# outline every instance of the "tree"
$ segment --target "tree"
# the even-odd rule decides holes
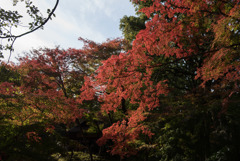
[[[152,116],[148,114],[154,111],[160,113],[160,118],[167,121],[160,121],[161,127],[166,129],[166,133],[158,138],[162,141],[165,136],[165,141],[169,141],[169,137],[174,134],[177,140],[192,137],[192,141],[196,138],[197,142],[192,142],[188,145],[180,146],[178,141],[179,149],[175,149],[175,154],[164,152],[165,159],[173,155],[171,159],[194,160],[194,154],[197,154],[199,160],[205,160],[210,159],[220,151],[229,159],[236,160],[240,159],[234,153],[239,150],[239,146],[235,144],[233,140],[238,141],[237,137],[227,143],[219,144],[210,143],[216,139],[210,137],[219,134],[214,132],[220,127],[216,126],[211,130],[212,125],[221,124],[222,120],[217,120],[218,114],[226,119],[229,109],[237,108],[235,103],[239,97],[239,14],[239,1],[235,0],[230,2],[222,1],[176,1],[168,0],[164,1],[157,0],[151,1],[150,6],[140,9],[149,19],[146,23],[146,29],[140,31],[136,37],[132,44],[132,49],[125,53],[121,53],[117,56],[113,56],[107,60],[103,62],[103,66],[99,67],[98,71],[98,75],[85,79],[85,83],[82,89],[84,91],[80,97],[80,101],[94,99],[97,93],[102,93],[98,97],[102,103],[101,108],[102,112],[108,114],[121,112],[124,115],[116,122],[112,122],[111,126],[103,130],[103,137],[98,140],[99,145],[105,145],[109,139],[113,141],[111,153],[126,156],[132,155],[141,149],[141,140],[148,144],[151,142],[141,139],[141,133],[151,137],[153,136],[149,129],[147,121]],[[233,148],[228,152],[219,150],[225,146]],[[199,118],[193,126],[191,123],[195,115]],[[137,4],[145,3],[147,1],[136,0],[132,1]],[[191,145],[193,148],[196,144],[200,144],[191,153]],[[187,116],[190,118],[185,121],[179,121]],[[236,136],[240,131],[232,131]],[[187,123],[190,127],[185,127],[183,123]],[[176,122],[170,119],[177,117]],[[180,125],[179,131],[174,129]],[[163,154],[160,154],[160,158],[164,159]],[[232,115],[230,121],[236,116]],[[169,132],[174,128],[173,133]],[[190,108],[197,109],[195,111]],[[169,119],[165,116],[169,115]]]
[[[120,24],[120,31],[121,29],[123,33],[125,38],[126,39],[130,42],[132,42],[135,38],[138,32],[143,29],[145,28],[145,21],[146,17],[145,16],[143,17],[125,16],[121,19]]]
[[[32,55],[21,58],[21,64],[16,67],[4,66],[1,70],[2,81],[0,85],[1,114],[4,132],[0,137],[5,138],[7,131],[19,131],[23,127],[28,127],[18,136],[25,136],[31,141],[40,142],[40,135],[46,125],[50,131],[54,131],[52,125],[61,123],[68,124],[70,129],[77,123],[81,131],[80,136],[88,147],[91,160],[94,150],[91,146],[96,138],[100,137],[97,142],[103,151],[110,151],[112,155],[118,155],[126,160],[192,160],[197,161],[230,160],[239,160],[240,147],[239,86],[239,48],[240,44],[239,23],[239,0],[226,1],[216,0],[190,0],[186,1],[160,0],[132,0],[141,13],[146,15],[145,25],[139,32],[139,28],[131,28],[125,32],[137,34],[135,38],[133,35],[129,41],[133,40],[131,48],[126,41],[120,39],[112,40],[99,44],[92,41],[80,38],[86,45],[81,49],[74,49],[62,50],[58,48],[37,50],[33,51]],[[102,135],[90,140],[91,136],[96,136],[97,130]],[[34,147],[31,143],[24,147]],[[17,138],[14,133],[11,138]]]
[[[143,13],[138,11],[143,8],[151,5],[152,3],[152,1],[148,1],[144,2],[136,3],[133,1],[132,2],[135,7],[136,13],[137,16],[126,16],[126,15],[122,18],[121,18],[120,22],[120,26],[119,27],[123,34],[125,39],[129,41],[131,43],[136,37],[139,31],[145,29],[145,24],[148,19],[149,21],[149,18]]]
[[[28,26],[29,30],[23,33],[17,35],[11,31],[18,27],[24,25],[20,22],[23,17],[22,15],[17,12],[19,11],[12,11],[1,8],[0,9],[1,20],[0,25],[0,38],[4,43],[3,39],[9,41],[5,44],[0,43],[0,57],[4,57],[3,56],[2,50],[9,50],[10,52],[10,57],[13,50],[13,46],[16,39],[31,33],[43,27],[52,17],[53,16],[55,16],[54,13],[58,5],[59,1],[60,0],[56,0],[56,3],[52,10],[48,9],[47,11],[48,15],[47,18],[44,18],[41,13],[37,6],[34,5],[32,1],[26,0],[21,0],[20,2],[25,2],[26,8],[26,12],[32,20],[32,22],[29,22]],[[19,2],[18,0],[13,0],[13,6],[17,6]]]
[[[55,153],[60,153],[64,154],[64,149],[56,143],[61,140],[54,131],[54,127],[50,124],[49,120],[43,120],[47,117],[40,118],[45,115],[42,113],[40,114],[38,110],[31,106],[30,101],[26,101],[26,95],[21,86],[22,84],[21,76],[16,67],[11,65],[1,64],[0,71],[1,78],[0,83],[0,108],[1,106],[0,115],[0,128],[1,126],[0,139],[2,140],[0,146],[0,156],[1,160],[51,160],[55,160],[51,155]]]
[[[65,152],[61,150],[71,145],[67,143],[61,138],[67,134],[66,128],[71,129],[78,120],[85,119],[90,127],[84,131],[84,135],[85,142],[91,139],[90,135],[99,134],[99,129],[98,124],[94,124],[97,118],[92,113],[97,113],[96,108],[91,106],[98,104],[94,101],[82,106],[77,102],[76,97],[81,93],[80,89],[84,81],[84,76],[90,75],[101,64],[100,60],[105,59],[112,55],[119,53],[124,50],[125,41],[120,39],[108,40],[100,44],[81,38],[79,39],[85,43],[83,49],[74,49],[62,50],[58,48],[54,49],[44,49],[34,50],[24,56],[19,58],[19,65],[10,65],[2,64],[0,72],[1,77],[0,86],[0,98],[1,102],[0,119],[0,123],[2,131],[0,135],[1,140],[5,140],[0,147],[1,151],[0,156],[4,156],[8,159],[20,160],[21,159],[27,160],[36,159],[35,157],[39,157],[38,160],[54,160],[53,154],[59,152]],[[28,154],[25,152],[30,148],[34,149]],[[44,159],[36,154],[37,150],[39,155],[43,155]],[[11,145],[13,140],[17,144]],[[93,116],[95,120],[90,120]],[[59,132],[63,133],[60,136]]]

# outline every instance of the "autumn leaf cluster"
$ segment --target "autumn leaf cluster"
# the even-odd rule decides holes
[[[56,125],[65,124],[69,131],[76,123],[82,131],[76,134],[81,145],[85,145],[87,140],[88,144],[103,149],[102,156],[123,158],[133,160],[209,160],[239,160],[240,139],[239,109],[240,49],[240,0],[229,1],[215,0],[131,0],[138,11],[137,17],[124,17],[121,21],[120,29],[122,30],[126,40],[119,39],[109,40],[100,44],[86,39],[80,38],[85,44],[82,49],[74,49],[62,50],[58,48],[35,50],[30,54],[20,59],[20,64],[16,66],[2,65],[3,78],[0,85],[0,91],[2,102],[1,115],[6,123],[16,126],[30,125],[41,122],[48,127],[46,132],[54,133]],[[37,142],[41,141],[37,133],[27,130],[26,137]],[[94,152],[89,145],[90,156]],[[111,156],[105,152],[110,152]]]

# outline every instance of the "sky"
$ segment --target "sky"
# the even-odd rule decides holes
[[[129,0],[60,0],[59,4],[55,12],[56,16],[44,26],[44,30],[38,30],[30,34],[20,38],[18,38],[14,44],[14,51],[12,54],[10,61],[16,61],[15,57],[20,56],[25,52],[42,47],[55,48],[53,47],[59,46],[64,49],[71,48],[75,48],[80,49],[83,44],[77,39],[80,37],[95,41],[100,43],[104,41],[108,38],[112,38],[123,37],[122,33],[119,29],[120,19],[125,15],[135,15],[135,11],[133,6]],[[16,7],[12,7],[12,0],[0,0],[1,8],[8,10],[17,10],[23,14],[26,10],[23,2],[19,2]],[[46,17],[46,10],[54,7],[56,0],[33,0],[33,3],[35,3]],[[14,30],[13,29],[14,34],[23,33],[28,28],[22,28],[20,27]],[[9,54],[9,50],[8,52],[4,51],[4,60],[7,61]],[[27,24],[30,19],[24,16],[25,19],[22,20],[23,24]]]

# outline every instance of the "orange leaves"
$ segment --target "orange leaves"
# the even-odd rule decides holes
[[[85,43],[82,50],[73,49],[65,50],[60,50],[59,48],[53,49],[46,49],[34,50],[30,55],[20,59],[21,63],[18,67],[18,69],[21,74],[22,83],[19,88],[23,97],[23,102],[27,104],[26,108],[33,108],[40,112],[36,118],[40,119],[37,121],[46,120],[50,120],[59,123],[67,123],[74,122],[76,118],[81,118],[84,111],[79,105],[83,100],[90,100],[95,98],[95,91],[102,91],[103,86],[100,86],[89,79],[84,82],[84,87],[81,92],[80,89],[83,84],[83,77],[93,72],[101,63],[100,61],[112,55],[118,54],[122,49],[123,51],[125,41],[120,39],[108,40],[105,43],[99,44],[89,40],[79,39]],[[82,92],[82,97],[77,97]]]
[[[200,0],[167,0],[163,2],[159,0],[153,0],[152,5],[141,10],[149,17],[144,30],[140,31],[132,45],[132,49],[127,52],[123,51],[126,47],[125,41],[120,39],[108,40],[101,44],[82,38],[78,38],[85,44],[82,49],[59,50],[59,48],[51,50],[47,49],[33,52],[34,56],[22,58],[19,68],[21,75],[22,84],[18,86],[12,83],[0,83],[0,94],[6,95],[23,109],[17,115],[27,119],[29,123],[43,119],[67,123],[82,116],[84,110],[80,108],[81,104],[99,100],[96,107],[100,107],[98,112],[105,116],[114,117],[111,121],[112,125],[103,130],[103,136],[98,141],[99,145],[107,144],[107,140],[112,140],[114,144],[110,153],[122,156],[132,155],[137,152],[137,141],[143,133],[149,137],[153,135],[144,123],[149,112],[160,107],[161,95],[168,95],[168,87],[175,88],[185,94],[194,93],[200,88],[199,83],[203,86],[208,82],[219,85],[210,88],[220,88],[227,92],[225,96],[230,97],[239,90],[239,72],[240,68],[239,59],[239,4],[234,1],[228,2],[222,1]],[[39,140],[35,132],[29,132],[26,137]],[[53,128],[49,127],[45,130],[51,132]],[[17,100],[16,95],[23,98]],[[195,75],[199,82],[193,79]],[[33,116],[39,119],[34,121]],[[135,0],[136,4],[141,0]]]
[[[147,110],[152,110],[160,105],[158,99],[159,95],[167,93],[165,82],[159,82],[156,86],[151,79],[152,70],[151,63],[152,59],[143,51],[133,46],[133,49],[126,53],[122,53],[118,56],[113,56],[103,62],[103,65],[99,67],[97,74],[90,77],[85,77],[85,83],[82,89],[82,93],[79,97],[82,101],[92,99],[99,93],[98,97],[101,102],[101,111],[108,113],[126,110],[125,117],[123,120],[113,124],[109,127],[103,130],[103,136],[98,140],[98,144],[101,145],[105,144],[108,140],[112,140],[114,143],[111,152],[114,155],[126,156],[135,154],[137,152],[134,146],[136,140],[139,139],[140,134],[142,133],[150,137],[153,135],[142,122],[146,119]],[[123,103],[123,99],[132,104],[136,104],[137,106],[135,110],[123,109],[123,106],[127,106]]]
[[[89,90],[93,93],[98,91],[96,87],[104,87],[99,96],[102,103],[101,110],[108,113],[111,111],[115,112],[120,111],[122,106],[122,99],[126,100],[130,105],[134,105],[134,109],[128,109],[122,121],[115,123],[111,126],[103,131],[103,137],[98,141],[102,146],[108,139],[113,140],[114,144],[112,151],[113,154],[128,155],[127,150],[121,150],[123,147],[132,148],[129,143],[131,143],[138,139],[140,133],[145,133],[150,136],[152,135],[142,123],[146,118],[146,113],[159,106],[159,96],[168,93],[167,84],[171,81],[176,83],[189,81],[197,74],[196,79],[200,78],[203,86],[208,81],[218,80],[224,83],[235,82],[239,80],[239,33],[239,26],[237,25],[239,14],[236,8],[239,8],[239,4],[234,1],[230,1],[231,5],[224,1],[194,0],[186,0],[182,1],[178,0],[167,0],[163,2],[159,0],[154,0],[151,5],[140,10],[150,18],[146,23],[146,29],[140,31],[133,42],[131,50],[118,56],[113,56],[105,61],[94,76],[91,77],[93,90],[89,89],[90,85],[86,84],[84,88]],[[166,73],[174,73],[172,79],[165,75],[160,79],[153,80],[152,76],[154,69],[167,67]],[[200,82],[195,84],[191,82],[189,87],[186,85],[180,85],[183,89],[184,93],[191,89],[198,89]],[[187,78],[181,78],[178,82],[174,80],[174,74],[178,75],[177,71],[184,74]],[[140,0],[135,0],[134,3],[140,3]],[[223,10],[230,7],[228,12]],[[161,61],[155,60],[162,57]],[[170,79],[164,82],[164,78]],[[229,95],[233,95],[231,91]]]
[[[16,91],[15,86],[14,88],[14,83],[4,82],[2,83],[0,83],[0,94],[3,95],[10,96],[8,97],[14,96],[14,95]]]
[[[103,137],[98,140],[97,143],[101,146],[105,144],[108,139],[111,139],[115,144],[115,145],[111,151],[111,154],[114,155],[119,155],[122,157],[128,155],[129,155],[129,153],[134,154],[137,152],[130,149],[129,150],[129,146],[128,142],[130,141],[130,136],[127,132],[127,130],[126,121],[121,121],[123,122],[118,122],[113,124],[112,126],[108,128],[103,130]]]
[[[69,123],[74,122],[76,118],[81,118],[84,111],[85,110],[79,109],[79,105],[71,92],[71,88],[76,87],[79,92],[80,85],[71,84],[73,80],[82,76],[82,72],[76,72],[70,59],[70,55],[66,52],[58,49],[54,49],[34,50],[31,56],[30,55],[20,59],[20,65],[15,67],[18,69],[20,82],[19,84],[11,83],[1,83],[0,87],[0,91],[4,96],[8,95],[9,99],[2,99],[1,102],[4,106],[3,113],[13,124],[20,125],[29,125],[41,122]]]
[[[110,139],[111,140],[113,141],[114,145],[112,148],[111,153],[113,155],[120,155],[122,158],[127,156],[134,155],[138,152],[137,151],[136,148],[134,144],[135,144],[138,138],[140,133],[143,133],[149,136],[150,138],[153,134],[148,130],[148,128],[142,125],[135,124],[131,124],[133,123],[132,121],[126,122],[128,121],[124,120],[123,121],[115,123],[110,127],[103,130],[103,136],[96,142],[101,146],[107,143],[105,142]]]
[[[96,89],[94,89],[98,87],[93,86],[92,83],[93,83],[90,78],[85,76],[84,78],[85,80],[83,87],[81,89],[82,92],[80,97],[78,98],[78,102],[81,103],[84,101],[82,100],[93,100],[95,95]]]
[[[232,51],[231,49],[225,48],[223,48],[218,51],[214,52],[209,58],[204,61],[204,66],[198,70],[196,77],[197,78],[195,79],[200,78],[203,80],[202,86],[206,86],[205,85],[206,82],[212,80],[216,80],[214,81],[221,79],[222,81],[222,83],[227,82],[234,82],[238,80],[239,80],[239,72],[240,62],[238,61],[234,61],[236,58],[238,54],[238,52],[236,51]]]
[[[36,132],[27,132],[26,135],[28,139],[36,142],[40,142],[41,138],[41,136],[40,138]]]
[[[47,127],[46,125],[45,131],[49,133],[53,133],[55,128],[53,125],[48,125]]]
[[[240,7],[240,5],[233,1],[231,7],[227,4],[221,4],[221,8],[218,9],[222,12],[218,16],[215,21],[217,23],[212,23],[211,27],[214,34],[214,39],[212,43],[210,52],[206,54],[206,58],[202,67],[198,69],[198,74],[195,78],[201,78],[203,81],[202,85],[204,86],[207,81],[214,80],[214,81],[221,80],[222,83],[225,84],[228,82],[234,82],[239,80],[237,69],[239,68],[240,64],[238,60],[239,56],[239,48],[240,44],[239,40],[240,37],[237,31],[239,28],[239,24],[235,23],[239,21],[240,11],[235,9]]]

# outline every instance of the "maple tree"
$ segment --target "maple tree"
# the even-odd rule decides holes
[[[21,80],[21,76],[18,72],[16,67],[9,65],[1,64],[0,71],[1,78],[0,83],[0,108],[1,106],[0,115],[0,126],[1,130],[0,135],[1,142],[0,147],[0,160],[30,160],[36,158],[33,160],[50,160],[52,154],[63,151],[64,150],[55,143],[59,140],[52,131],[53,127],[43,118],[41,118],[39,112],[32,107],[26,102],[24,97],[24,93],[20,93]]]
[[[91,160],[93,160],[91,145],[96,146],[92,142],[98,137],[97,144],[101,146],[102,153],[109,152],[113,155],[117,155],[126,160],[192,160],[196,161],[229,160],[239,160],[240,131],[239,100],[239,65],[240,27],[239,23],[240,13],[239,0],[226,1],[216,0],[131,0],[139,12],[139,17],[122,18],[121,28],[127,41],[120,39],[108,40],[102,43],[97,43],[86,39],[80,38],[84,43],[83,49],[45,49],[35,50],[30,54],[20,59],[20,64],[16,66],[6,65],[1,67],[1,73],[0,95],[1,103],[0,120],[4,128],[4,133],[0,137],[5,138],[7,132],[19,131],[18,127],[28,127],[19,134],[24,135],[20,140],[26,139],[30,142],[28,146],[33,147],[32,143],[40,143],[48,133],[56,132],[55,126],[62,123],[71,128],[75,121],[82,130],[81,139],[87,141]],[[111,155],[110,159],[119,158]],[[54,141],[58,140],[52,135]],[[11,139],[17,135],[11,135]],[[94,139],[88,139],[94,135]]]
[[[117,154],[123,157],[134,154],[140,148],[137,141],[142,133],[150,137],[154,134],[149,131],[148,126],[144,123],[150,111],[161,108],[161,104],[164,100],[162,95],[169,99],[181,99],[185,94],[187,102],[192,100],[192,106],[208,106],[210,111],[210,107],[214,105],[203,95],[207,95],[213,97],[215,103],[221,101],[223,106],[217,106],[226,110],[230,105],[231,100],[239,95],[239,10],[239,1],[235,0],[230,2],[224,1],[188,1],[156,0],[151,2],[150,6],[143,8],[139,11],[144,13],[149,19],[146,23],[146,29],[142,30],[137,34],[135,39],[132,44],[132,49],[125,53],[121,53],[117,56],[113,56],[105,61],[103,61],[103,66],[99,67],[96,75],[85,79],[85,83],[80,97],[80,101],[93,99],[97,93],[102,93],[98,96],[100,103],[102,101],[101,110],[107,114],[114,113],[121,111],[124,115],[120,121],[114,123],[109,127],[103,130],[103,136],[97,141],[101,145],[105,144],[107,140],[113,140],[112,154]],[[183,110],[191,105],[177,105],[177,111]],[[208,134],[204,133],[204,145],[209,144]],[[148,1],[142,0],[134,0],[134,4],[144,3]],[[209,153],[205,151],[200,159],[206,158]],[[209,117],[205,115],[203,118],[203,125]],[[202,100],[198,102],[194,97]],[[169,108],[175,108],[171,104]],[[219,100],[215,99],[218,97],[222,98]],[[205,109],[205,114],[209,111]]]
[[[106,59],[111,55],[117,54],[124,50],[126,41],[119,39],[108,40],[100,44],[81,38],[79,39],[85,43],[82,49],[73,49],[63,50],[58,48],[54,49],[44,49],[34,50],[24,56],[19,58],[19,65],[12,65],[2,64],[1,69],[0,97],[1,101],[1,109],[0,113],[1,122],[5,130],[1,137],[7,142],[0,148],[7,154],[9,155],[15,151],[10,148],[10,151],[4,149],[11,143],[7,140],[17,137],[19,144],[25,139],[34,144],[29,146],[35,146],[35,144],[47,141],[52,138],[56,137],[55,127],[64,124],[69,127],[78,119],[90,114],[91,109],[86,106],[80,105],[75,98],[80,94],[80,89],[83,83],[84,76],[89,75],[101,64],[101,60]],[[9,131],[17,130],[22,128],[26,130],[20,130],[19,134],[8,136],[5,134]],[[49,134],[52,137],[42,137]],[[57,143],[56,138],[52,140],[56,144]],[[26,135],[22,139],[19,135]],[[50,155],[54,152],[53,151],[49,151]]]

